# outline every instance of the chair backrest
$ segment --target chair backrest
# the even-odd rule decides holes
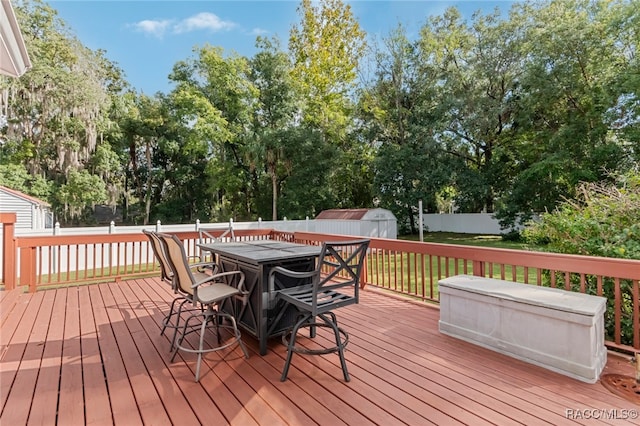
[[[199,236],[198,243],[201,244],[211,244],[223,242],[227,237],[229,241],[234,241],[236,240],[232,225],[230,223],[229,227],[217,237],[212,234],[219,230],[203,228],[202,227],[198,229]],[[211,252],[200,249],[200,255],[202,259],[210,258],[212,260],[217,263],[219,258]]]
[[[318,262],[318,277],[314,283],[314,294],[324,290],[331,290],[351,288],[356,303],[358,302],[360,282],[364,260],[370,242],[367,238],[358,240],[335,242],[324,242],[322,250]]]
[[[159,233],[157,234],[164,247],[168,260],[168,262],[174,275],[175,287],[177,291],[188,294],[193,294],[193,290],[192,286],[196,281],[189,266],[189,262],[182,241],[175,235],[163,234]]]
[[[161,271],[161,278],[165,281],[172,283],[173,279],[173,273],[167,257],[162,243],[156,233],[152,231],[146,230],[141,231],[147,236],[150,241],[153,252],[155,257],[158,261],[160,265]]]
[[[212,234],[216,231],[219,231],[219,229],[213,229],[201,228],[198,230],[199,236],[199,243],[215,243],[224,241],[226,237],[231,241],[235,241],[236,237],[231,223],[228,228],[217,237]]]

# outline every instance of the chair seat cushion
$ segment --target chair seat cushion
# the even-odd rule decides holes
[[[215,283],[207,285],[205,284],[198,288],[198,297],[203,304],[207,304],[215,302],[240,293],[238,289],[234,287],[221,283]]]

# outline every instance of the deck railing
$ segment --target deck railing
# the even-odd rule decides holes
[[[27,286],[30,292],[35,292],[38,288],[84,283],[106,282],[157,274],[159,270],[149,240],[143,233],[134,233],[90,235],[24,236],[14,237],[14,248],[5,249],[6,258],[12,258],[11,254],[17,254],[12,263],[16,265],[14,269],[20,272],[13,278],[5,273],[3,282],[8,290],[18,286]],[[175,234],[184,241],[187,252],[190,256],[202,255],[197,245],[200,240],[200,233],[193,231],[169,232]],[[235,240],[271,239],[272,230],[267,229],[259,230],[243,230],[235,231]],[[224,230],[209,230],[209,237],[228,239]]]
[[[628,351],[640,351],[640,261],[513,250],[417,242],[377,238],[371,238],[362,285],[372,286],[418,300],[438,303],[438,280],[454,275],[467,274],[504,279],[517,282],[563,288],[568,290],[604,296],[608,299],[606,316],[607,344],[611,347]],[[31,291],[46,287],[84,283],[114,281],[159,273],[159,269],[146,236],[142,233],[101,235],[13,236],[11,218],[5,215],[0,218],[4,223],[3,282],[7,290],[23,285]],[[338,235],[301,232],[284,232],[267,229],[235,230],[234,238],[238,240],[275,239],[311,244],[320,244],[327,241],[361,238]],[[200,235],[194,231],[174,232],[184,243],[189,255],[201,255],[197,245]],[[209,230],[213,237],[223,237],[224,230]]]
[[[443,278],[460,274],[466,274],[500,279],[529,284],[542,285],[606,297],[607,307],[605,318],[607,345],[620,350],[635,352],[640,349],[640,261],[621,259],[478,247],[372,238],[367,259],[365,284],[423,301],[439,302],[438,281]],[[296,232],[294,241],[312,244],[344,238],[338,235],[326,235],[311,233]]]

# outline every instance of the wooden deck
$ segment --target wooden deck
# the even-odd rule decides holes
[[[589,385],[438,333],[439,310],[370,291],[364,291],[359,305],[343,308],[338,315],[342,325],[350,334],[347,359],[352,382],[344,383],[337,355],[306,357],[295,354],[287,383],[279,381],[285,350],[279,339],[272,339],[267,356],[259,356],[255,339],[245,336],[251,357],[245,360],[238,350],[206,356],[200,383],[194,383],[195,356],[187,353],[170,363],[168,338],[160,335],[159,323],[173,296],[168,287],[155,278],[43,291],[32,294],[0,291],[1,351],[0,366],[1,425],[161,424],[306,425],[402,425],[443,425],[638,424],[638,419],[605,419],[612,416],[624,417],[640,407],[607,391],[600,383]],[[632,375],[633,369],[629,362],[610,355],[606,371]],[[308,345],[329,345],[321,334]]]

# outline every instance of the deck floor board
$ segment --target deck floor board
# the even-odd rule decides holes
[[[64,320],[66,300],[66,291],[50,292],[54,298],[52,310],[48,325],[48,329],[37,382],[32,401],[28,424],[37,425],[55,424],[57,417],[58,401],[64,332]]]
[[[636,410],[640,408],[606,390],[600,383],[588,384],[438,333],[439,309],[372,291],[362,291],[360,304],[339,310],[338,320],[351,336],[346,354],[351,381],[344,383],[338,355],[310,356],[295,354],[286,383],[279,380],[286,353],[279,337],[269,340],[267,355],[260,356],[257,341],[245,333],[244,339],[251,357],[246,360],[237,347],[204,356],[200,383],[194,381],[196,354],[179,353],[172,363],[170,351],[171,330],[160,336],[161,322],[175,296],[169,286],[156,278],[143,279],[42,291],[32,294],[18,292],[1,295],[0,424],[54,424],[133,425],[137,424],[324,425],[495,425],[634,424],[632,419],[567,419],[568,410]],[[633,366],[622,358],[610,356],[605,371],[633,375]],[[301,338],[299,343],[310,348],[334,346],[322,328],[315,339]],[[196,336],[189,336],[185,342],[194,346]]]

